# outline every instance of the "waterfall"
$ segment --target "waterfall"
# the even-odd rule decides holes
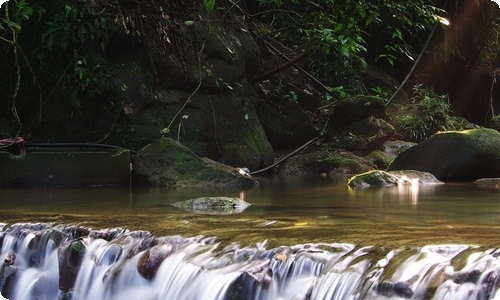
[[[131,231],[120,228],[97,230],[72,225],[34,224],[0,224],[0,259],[0,290],[3,297],[13,300],[50,299],[59,300],[132,299],[157,300],[176,299],[180,300],[283,299],[298,300],[323,299],[500,299],[500,249],[487,249],[466,245],[429,245],[418,248],[388,250],[376,246],[360,247],[351,244],[320,243],[268,248],[265,241],[253,246],[241,246],[237,244],[221,245],[216,238],[199,236],[192,237],[172,236],[156,237],[146,231]]]

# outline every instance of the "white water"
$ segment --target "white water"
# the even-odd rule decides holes
[[[92,231],[78,238],[76,227],[52,226],[48,224],[15,224],[1,232],[1,249],[0,288],[3,297],[13,300],[50,299],[94,300],[99,299],[187,300],[194,299],[212,300],[247,299],[343,299],[500,299],[499,285],[500,277],[500,251],[493,249],[482,251],[466,245],[430,245],[417,249],[401,251],[393,250],[385,252],[373,247],[358,248],[350,244],[309,244],[267,249],[264,243],[249,247],[232,244],[222,248],[214,238],[195,237],[187,238],[178,236],[154,237],[146,232],[131,232],[119,229]],[[59,291],[59,256],[70,245],[76,249],[81,246],[81,264],[72,290]],[[147,275],[138,272],[139,264],[151,266],[154,259],[159,257],[157,268],[150,268]],[[149,255],[149,260],[140,260]]]

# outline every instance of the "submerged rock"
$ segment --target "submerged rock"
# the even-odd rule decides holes
[[[480,178],[496,177],[500,177],[500,132],[492,129],[482,128],[469,130],[444,132],[436,134],[417,145],[401,153],[388,167],[388,171],[403,170],[412,169],[431,173],[440,180],[445,181],[473,181]]]
[[[393,171],[388,172],[379,170],[374,170],[356,175],[350,178],[347,183],[350,187],[359,187],[382,186],[380,187],[390,186],[411,184],[428,185],[444,184],[438,180],[437,180],[435,176],[430,173],[417,171],[413,170]]]
[[[199,198],[183,201],[174,203],[173,206],[194,212],[194,213],[207,214],[231,214],[240,213],[244,211],[250,204],[239,198],[235,197],[203,197]]]

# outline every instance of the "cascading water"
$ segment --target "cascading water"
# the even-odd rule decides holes
[[[233,244],[223,247],[214,239],[200,236],[188,238],[177,236],[155,237],[145,231],[133,232],[121,229],[93,230],[80,227],[45,224],[16,224],[7,227],[4,223],[0,238],[2,264],[0,270],[0,287],[3,297],[13,300],[38,299],[91,300],[100,299],[201,299],[205,300],[220,299],[415,299],[500,299],[499,285],[500,271],[500,250],[492,249],[485,251],[467,245],[446,245],[426,246],[419,249],[383,251],[374,247],[358,248],[350,244],[308,244],[267,249],[264,243],[251,247],[243,247]]]

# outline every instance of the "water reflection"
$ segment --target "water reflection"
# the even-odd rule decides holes
[[[347,178],[342,177],[330,178],[307,177],[309,178],[259,178],[261,184],[255,188],[244,190],[233,188],[181,188],[175,189],[112,187],[72,188],[0,189],[0,204],[3,211],[57,213],[121,215],[119,214],[175,214],[176,210],[170,205],[176,202],[206,196],[239,197],[253,205],[241,214],[245,217],[263,217],[290,216],[323,220],[330,219],[336,222],[351,223],[383,222],[388,224],[415,223],[441,224],[445,222],[449,224],[499,224],[500,218],[499,189],[479,189],[471,183],[450,183],[434,186],[404,185],[397,187],[353,189],[346,185]]]

